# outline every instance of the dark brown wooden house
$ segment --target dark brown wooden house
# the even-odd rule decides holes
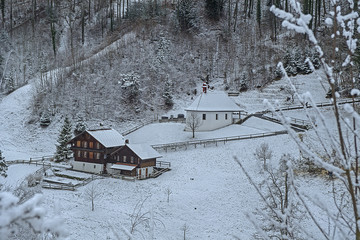
[[[107,168],[112,170],[110,171],[115,174],[117,173],[123,175],[135,176],[141,179],[150,177],[153,172],[153,168],[156,167],[156,159],[161,157],[161,155],[149,145],[139,144],[126,144],[115,151],[111,153],[107,161],[111,165]]]
[[[96,173],[106,173],[107,159],[110,154],[125,144],[124,137],[114,129],[108,128],[110,129],[105,129],[89,130],[85,131],[72,139],[69,143],[74,154],[73,169],[87,172]]]

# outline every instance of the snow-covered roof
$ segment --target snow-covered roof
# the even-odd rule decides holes
[[[204,93],[202,92],[194,101],[189,107],[184,110],[189,111],[201,111],[216,112],[234,112],[239,111],[241,110],[239,106],[233,101],[223,92],[212,92]]]
[[[141,144],[127,144],[128,147],[139,157],[144,160],[145,159],[159,158],[162,157],[156,150],[149,145]]]
[[[107,148],[120,146],[124,145],[125,141],[124,137],[118,132],[116,130],[112,129],[100,129],[96,130],[87,130],[86,132],[89,134],[102,144],[103,146]]]
[[[113,169],[122,170],[132,171],[136,166],[137,165],[130,165],[118,164],[114,164],[109,168]]]

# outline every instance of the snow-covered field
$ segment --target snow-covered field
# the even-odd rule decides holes
[[[260,163],[254,157],[255,149],[263,142],[268,143],[273,153],[271,164],[276,165],[281,155],[286,152],[298,158],[299,150],[287,134],[271,137],[238,141],[204,147],[191,148],[173,152],[162,152],[163,158],[160,160],[171,162],[171,170],[157,178],[133,182],[110,178],[98,179],[93,181],[100,195],[95,201],[95,211],[91,212],[91,204],[85,193],[89,185],[78,188],[75,192],[67,191],[43,189],[44,198],[43,205],[46,209],[49,217],[61,216],[64,220],[64,227],[69,233],[69,239],[79,240],[100,239],[115,239],[113,230],[125,240],[124,228],[129,230],[133,209],[139,201],[146,200],[141,211],[153,213],[155,226],[148,228],[140,226],[134,239],[183,239],[184,225],[187,226],[186,239],[232,239],[236,236],[241,239],[252,239],[255,229],[244,214],[253,212],[255,208],[262,206],[258,196],[233,158],[236,155],[256,182],[260,181]],[[32,130],[26,123],[30,111],[28,104],[31,90],[31,86],[26,86],[5,97],[0,104],[0,148],[8,160],[53,154],[58,131],[45,129]],[[146,126],[127,136],[131,143],[144,143],[153,144],[186,141],[191,139],[191,132],[184,132],[184,124],[170,123],[157,123]],[[196,139],[204,139],[283,130],[283,126],[253,117],[241,125],[234,125],[213,131],[196,133]],[[299,183],[302,189],[311,195],[317,194],[323,199],[327,199],[330,206],[331,184],[324,178],[300,178]],[[37,167],[19,164],[10,166],[7,179],[1,178],[0,182],[13,187],[30,173],[36,171]],[[242,94],[239,98],[248,111],[261,109],[261,96],[254,98],[256,91]],[[298,77],[299,82],[303,82],[316,83],[316,77],[313,73],[307,77]],[[319,234],[314,227],[305,221],[305,226],[314,237]],[[326,101],[322,93],[318,95],[317,101]],[[302,114],[294,111],[291,116],[302,118]],[[319,211],[314,207],[314,215],[320,215]],[[172,191],[167,202],[167,190]],[[322,219],[321,223],[326,224],[327,219]]]

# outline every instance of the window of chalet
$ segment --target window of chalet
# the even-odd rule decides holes
[[[120,155],[116,156],[116,159],[119,163],[120,159],[120,156],[118,156]]]
[[[94,146],[93,142],[89,142],[89,148],[93,148]]]
[[[96,165],[94,165],[94,170],[96,167]]]
[[[98,142],[96,142],[96,149],[100,149],[100,143]]]
[[[218,120],[218,114],[216,114],[216,120]]]
[[[134,158],[135,157],[131,156],[131,163],[134,163]]]
[[[83,147],[86,148],[87,148],[87,145],[88,147],[87,141],[83,141]]]
[[[86,158],[87,158],[87,152],[85,150],[83,153],[83,157]]]
[[[202,116],[202,120],[206,120],[206,114],[203,114]]]
[[[77,151],[77,157],[81,157],[81,151]]]
[[[225,114],[225,120],[229,119],[228,118],[228,114]]]
[[[94,158],[94,153],[93,152],[89,152],[89,158],[92,159]]]
[[[123,156],[123,162],[126,162],[126,156]]]
[[[99,160],[100,158],[100,153],[96,153],[96,159]]]
[[[81,147],[81,141],[76,141],[76,147]]]

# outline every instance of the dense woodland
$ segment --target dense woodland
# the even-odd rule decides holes
[[[0,67],[0,90],[3,95],[8,94],[31,81],[35,82],[33,102],[33,114],[39,120],[43,115],[60,116],[68,114],[86,119],[110,119],[116,121],[121,121],[160,114],[174,107],[174,99],[189,100],[196,94],[196,87],[203,81],[208,81],[210,85],[217,83],[217,88],[232,91],[244,91],[255,87],[260,88],[282,76],[277,70],[276,66],[279,61],[283,62],[289,75],[306,74],[312,71],[310,64],[304,60],[308,57],[315,67],[320,67],[318,57],[311,45],[305,42],[303,35],[286,31],[281,25],[281,21],[269,10],[272,5],[291,12],[291,7],[287,0],[205,0],[201,1],[189,0],[67,0],[63,1],[51,0],[1,0]],[[330,35],[334,27],[328,28],[323,21],[331,10],[329,0],[303,0],[301,4],[304,12],[313,16],[310,26],[314,31],[318,39],[323,40],[322,47],[331,46],[323,37]],[[348,72],[338,72],[338,79],[340,83],[348,81]],[[341,50],[331,54],[342,63]]]

